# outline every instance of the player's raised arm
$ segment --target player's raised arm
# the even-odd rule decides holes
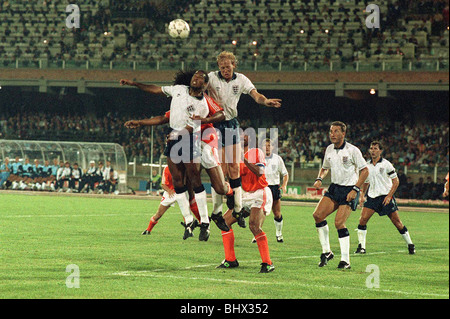
[[[263,105],[267,107],[271,107],[280,108],[281,106],[281,99],[269,99],[260,93],[255,89],[254,89],[250,92],[250,96],[255,100],[255,102],[261,105]]]
[[[134,86],[145,92],[153,94],[165,95],[165,93],[163,92],[161,87],[156,85],[150,84],[145,84],[125,79],[121,79],[120,81],[120,85],[123,86]]]
[[[169,119],[165,116],[162,115],[160,116],[153,117],[149,119],[139,120],[133,120],[127,121],[124,125],[125,127],[133,129],[136,128],[143,126],[155,126],[162,125],[168,123],[169,123]]]

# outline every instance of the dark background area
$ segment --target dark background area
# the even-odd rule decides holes
[[[346,92],[346,97],[335,97],[335,91],[266,91],[259,91],[270,98],[280,98],[284,101],[281,109],[274,109],[258,106],[249,95],[242,95],[238,108],[240,120],[250,119],[254,121],[257,113],[258,119],[255,125],[264,125],[269,126],[283,121],[294,120],[300,122],[339,120],[346,122],[366,121],[375,122],[381,125],[386,122],[399,122],[412,125],[416,123],[437,123],[448,122],[449,114],[449,92],[399,91],[390,92],[389,97],[381,98],[364,91]],[[136,89],[95,89],[91,91],[95,94],[77,94],[76,88],[57,89],[54,94],[42,93],[16,87],[4,87],[0,92],[0,118],[6,118],[16,114],[25,113],[40,113],[64,115],[88,115],[99,117],[103,117],[110,114],[135,118],[144,118],[162,114],[170,108],[170,99],[163,96],[154,96]]]

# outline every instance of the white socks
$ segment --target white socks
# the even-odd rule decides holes
[[[350,240],[349,233],[347,228],[343,228],[338,230],[339,240],[341,252],[341,261],[344,261],[350,264],[350,252],[349,254],[350,246]]]
[[[281,215],[280,219],[274,218],[274,222],[276,231],[276,235],[277,237],[282,236],[283,219]]]
[[[411,239],[408,231],[405,225],[404,228],[401,230],[399,230],[400,233],[407,244],[409,245],[413,244],[413,243]]]
[[[176,192],[175,197],[180,209],[185,221],[185,224],[190,224],[193,220],[193,215],[191,214],[189,200],[189,196],[188,191],[186,191],[182,193],[177,193]]]
[[[213,209],[212,214],[218,214],[218,213],[223,211],[223,195],[221,195],[217,194],[213,187],[212,189],[211,187],[211,192],[213,205]]]
[[[320,223],[316,223],[316,228],[319,236],[319,240],[321,244],[323,253],[327,253],[331,251],[329,241],[329,229],[326,221],[324,221]]]
[[[240,212],[242,209],[242,188],[240,185],[239,187],[233,188],[234,194],[234,199],[235,203],[234,210],[236,212]]]
[[[367,226],[363,225],[365,226],[358,225],[357,233],[358,237],[359,244],[362,246],[360,247],[366,249],[366,242]]]
[[[201,219],[201,223],[204,223],[209,224],[209,220],[207,204],[207,199],[206,192],[202,186],[203,190],[204,191],[199,192],[195,192],[195,199],[197,203],[198,208],[200,217]]]

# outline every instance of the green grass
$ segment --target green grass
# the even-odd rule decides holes
[[[337,234],[333,229],[334,214],[329,218],[331,246],[337,257],[325,268],[317,268],[318,258],[321,251],[312,216],[313,207],[283,206],[285,244],[276,243],[273,216],[268,217],[263,228],[268,235],[271,256],[276,268],[273,273],[259,275],[260,259],[256,244],[251,243],[252,236],[248,228],[235,227],[236,254],[241,266],[237,269],[221,270],[215,268],[224,258],[220,231],[212,224],[209,242],[198,242],[198,228],[194,238],[182,241],[183,229],[180,225],[181,217],[177,207],[171,208],[156,226],[150,236],[140,235],[158,206],[159,201],[122,199],[49,196],[32,196],[21,194],[0,194],[1,255],[0,260],[0,298],[154,298],[158,299],[203,298],[211,299],[246,298],[252,299],[269,298],[312,298],[316,299],[333,298],[449,298],[449,217],[448,213],[399,212],[416,245],[417,255],[409,255],[403,239],[387,217],[374,216],[368,225],[367,245],[368,255],[351,257],[352,270],[342,271],[336,269],[339,259],[339,247]],[[66,288],[66,265],[76,264],[80,271],[80,289]],[[380,269],[380,288],[366,288],[366,267],[373,264]],[[351,215],[346,225],[351,232],[351,252],[357,245],[356,229],[360,210]]]

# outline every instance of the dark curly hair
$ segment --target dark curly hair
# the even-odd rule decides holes
[[[202,72],[205,76],[205,83],[208,83],[209,79],[208,75],[206,71],[200,70],[179,70],[175,75],[174,81],[174,85],[181,85],[190,86],[190,84],[191,80],[195,73],[200,72]]]

